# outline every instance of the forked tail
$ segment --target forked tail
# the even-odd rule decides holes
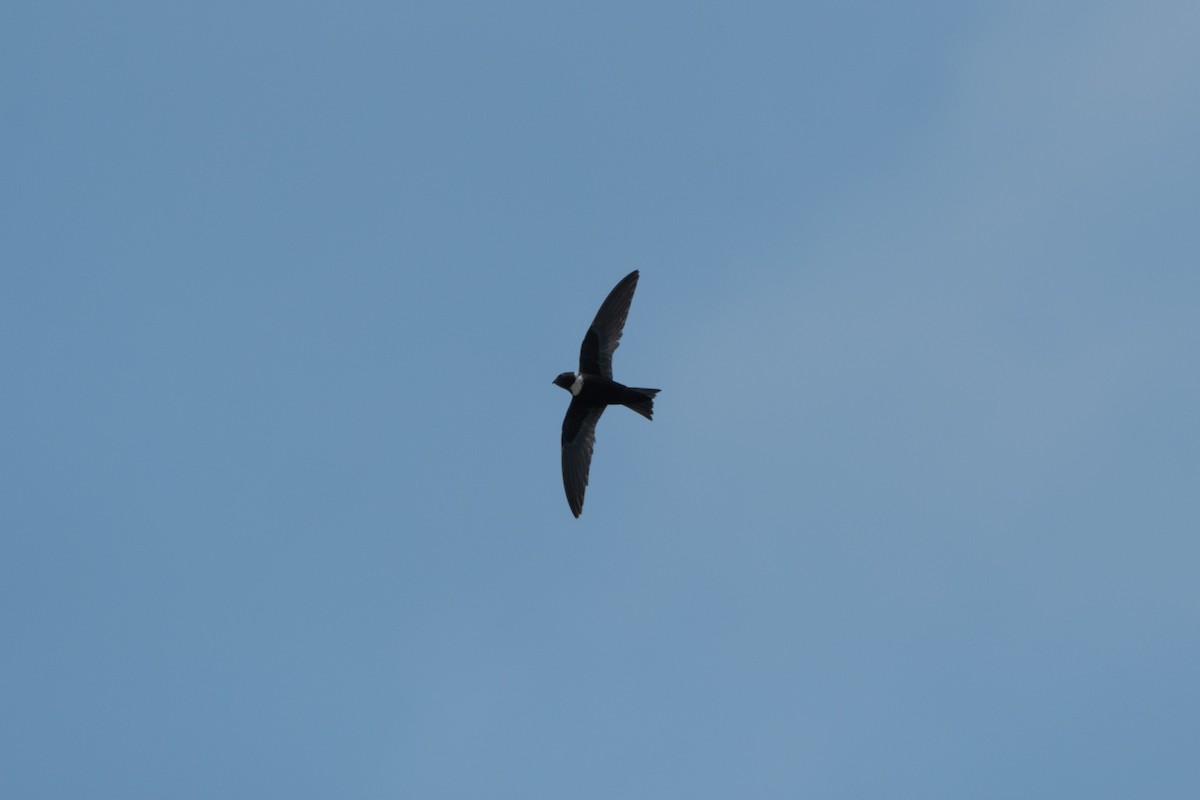
[[[622,404],[648,419],[653,419],[653,399],[659,393],[659,389],[638,388],[627,387],[627,398]]]

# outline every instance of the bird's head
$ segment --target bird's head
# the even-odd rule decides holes
[[[564,372],[557,376],[553,381],[554,384],[568,391],[571,391],[571,387],[575,382],[577,377],[575,373],[571,372]]]

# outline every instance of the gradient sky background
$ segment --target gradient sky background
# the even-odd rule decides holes
[[[864,798],[1197,798],[1200,785],[1200,6],[1193,2],[1037,2],[997,3],[8,3],[0,30],[4,151],[0,251],[0,470],[0,796],[15,798]],[[615,366],[619,380],[662,388],[653,424],[619,409],[603,419],[584,516],[574,521],[562,494],[557,437],[568,398],[550,379],[576,366],[580,339],[606,292],[634,267],[643,274]]]

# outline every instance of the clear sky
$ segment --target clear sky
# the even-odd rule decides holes
[[[0,179],[0,795],[9,798],[1197,798],[1200,786],[1200,6],[1181,2],[305,3],[17,2],[7,4],[0,27],[3,169]],[[602,419],[584,517],[572,519],[559,478],[559,430],[568,399],[551,378],[575,367],[584,330],[610,287],[635,267],[643,274],[615,366],[618,380],[662,389],[653,423],[617,408]]]

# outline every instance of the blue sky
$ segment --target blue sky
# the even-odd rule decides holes
[[[1151,3],[420,3],[12,4],[0,29],[4,130],[0,358],[4,366],[0,578],[0,794],[12,797],[699,797],[1195,797],[1200,790],[1200,538],[1200,6]],[[549,381],[576,364],[580,338],[606,292],[634,267],[643,273],[614,369],[626,383],[662,387],[653,424],[617,409],[601,422],[585,514],[574,521],[562,496],[557,439],[567,396]]]

